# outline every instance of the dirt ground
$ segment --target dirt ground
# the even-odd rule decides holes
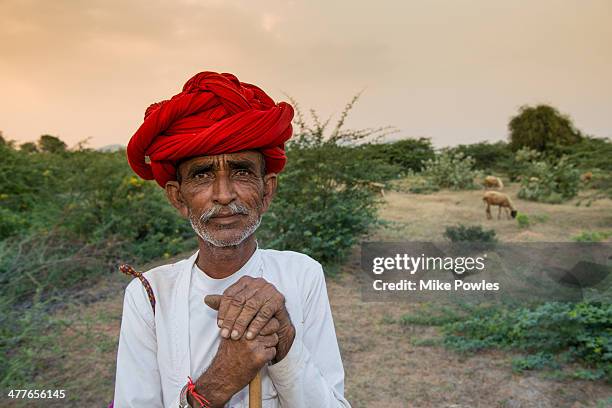
[[[404,314],[415,310],[416,305],[384,302],[362,302],[358,286],[358,278],[353,274],[346,273],[337,279],[328,279],[328,289],[334,313],[334,318],[346,373],[346,394],[353,407],[439,407],[452,408],[486,407],[513,408],[602,407],[612,406],[612,386],[599,382],[547,379],[545,373],[514,374],[511,368],[511,354],[500,352],[483,352],[467,356],[461,355],[437,345],[428,346],[418,345],[423,340],[440,338],[436,328],[419,326],[405,327],[394,322]],[[358,268],[358,257],[351,264],[345,269]]]
[[[422,346],[423,340],[439,338],[436,328],[416,326],[406,328],[392,322],[415,308],[415,304],[362,302],[359,293],[359,258],[357,250],[343,269],[343,273],[338,279],[328,279],[328,287],[346,371],[346,393],[354,407],[514,407],[597,407],[612,406],[612,386],[599,382],[548,379],[545,373],[514,374],[510,367],[511,354],[500,352],[477,353],[468,357],[446,350],[440,346]],[[444,191],[425,195],[391,191],[385,193],[386,204],[381,208],[382,219],[393,221],[392,225],[375,233],[371,240],[441,240],[445,226],[458,224],[481,225],[486,229],[494,229],[502,242],[528,242],[533,241],[564,242],[585,231],[612,231],[612,200],[595,201],[588,207],[576,205],[576,199],[561,205],[533,203],[516,198],[517,185],[512,185],[503,190],[512,198],[517,210],[528,215],[533,225],[521,230],[515,220],[497,219],[497,211],[493,210],[493,220],[487,220],[481,191]]]
[[[562,380],[551,378],[544,371],[517,375],[510,369],[511,354],[497,351],[464,356],[423,340],[440,338],[437,329],[429,327],[405,327],[395,322],[402,315],[415,309],[415,304],[371,302],[362,302],[359,285],[359,248],[354,253],[338,275],[327,280],[329,294],[346,373],[346,395],[354,407],[447,407],[512,407],[612,407],[612,386],[600,381]],[[393,224],[374,233],[369,240],[441,240],[444,226],[460,223],[494,228],[502,241],[567,241],[583,231],[608,231],[612,229],[612,200],[598,201],[587,207],[576,207],[572,202],[561,205],[531,203],[516,199],[516,186],[510,186],[509,191],[519,211],[527,213],[535,223],[527,229],[519,229],[515,220],[486,220],[484,206],[481,201],[482,191],[452,192],[444,191],[428,195],[420,195],[388,191],[381,215]],[[58,316],[69,320],[66,330],[50,356],[47,368],[35,379],[36,383],[66,390],[69,400],[57,405],[48,403],[44,406],[106,406],[112,397],[114,377],[116,349],[121,313],[123,289],[130,280],[118,273],[80,294],[81,305],[64,311]]]

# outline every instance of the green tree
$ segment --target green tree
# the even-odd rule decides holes
[[[2,131],[0,131],[0,147],[9,147],[7,148],[14,149],[15,147],[15,142],[14,140],[6,139]]]
[[[449,150],[453,153],[461,153],[466,157],[468,156],[474,158],[474,168],[479,170],[494,171],[505,171],[513,165],[514,154],[505,141],[499,141],[494,143],[484,141],[467,145],[461,144]]]
[[[526,146],[527,147],[541,152],[548,151],[553,151],[559,147],[574,144],[578,142],[582,139],[582,135],[580,131],[575,128],[570,117],[561,113],[554,107],[547,105],[538,105],[534,107],[524,105],[520,108],[518,114],[511,119],[508,126],[510,134],[509,137],[510,146],[514,152]]]
[[[20,145],[20,150],[26,153],[34,153],[38,152],[38,148],[36,144],[32,142],[26,142]]]
[[[50,135],[42,135],[38,142],[38,146],[40,151],[50,153],[57,153],[66,151],[67,145],[62,140],[57,137]]]
[[[417,139],[407,138],[391,142],[383,143],[368,143],[359,145],[354,149],[362,150],[366,155],[370,159],[380,160],[399,167],[403,172],[414,171],[420,171],[425,161],[431,159],[435,158],[435,151],[429,138],[421,138]]]

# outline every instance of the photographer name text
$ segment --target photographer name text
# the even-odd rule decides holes
[[[435,279],[414,281],[404,279],[394,282],[385,282],[382,280],[373,280],[373,289],[377,291],[499,291],[500,287],[498,282],[489,282],[485,280],[478,282],[466,282],[458,279],[453,282],[445,282]]]

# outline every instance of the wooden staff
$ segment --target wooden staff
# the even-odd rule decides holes
[[[254,379],[249,383],[249,408],[262,408],[262,389],[261,376],[261,372],[258,372]]]

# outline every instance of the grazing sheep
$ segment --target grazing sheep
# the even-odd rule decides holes
[[[503,189],[504,185],[500,178],[490,175],[484,178],[483,184],[485,188],[485,189],[492,188]]]
[[[592,179],[593,175],[591,171],[590,171],[583,173],[580,177],[581,181],[585,183],[590,182]]]
[[[517,211],[509,197],[505,194],[495,191],[486,191],[483,196],[483,200],[486,204],[486,211],[487,219],[492,219],[490,207],[492,205],[496,205],[499,207],[498,216],[500,220],[502,207],[504,208],[508,216],[508,219],[516,217]]]

